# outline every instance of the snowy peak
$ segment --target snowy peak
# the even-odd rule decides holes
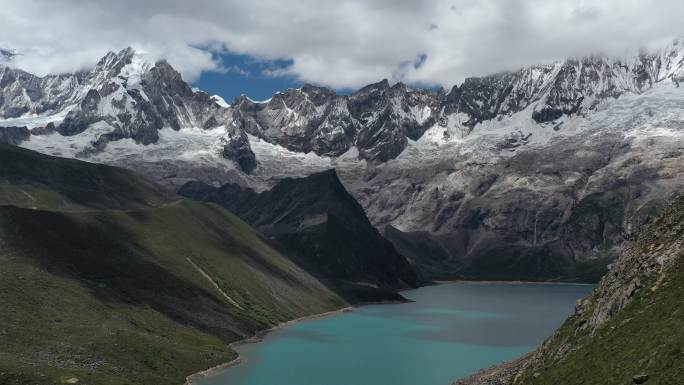
[[[105,73],[110,78],[118,75],[124,67],[131,64],[136,53],[131,47],[129,47],[116,53],[110,51],[102,58],[98,62],[91,72],[95,74],[100,73]]]
[[[444,113],[440,118],[440,126],[460,127],[466,136],[478,124],[501,116],[505,116],[520,112],[533,105],[532,118],[538,123],[551,123],[566,115],[581,114],[588,113],[600,105],[628,93],[641,93],[660,82],[672,80],[678,82],[684,67],[684,39],[678,39],[664,49],[652,54],[643,53],[635,58],[611,58],[603,56],[593,56],[582,58],[574,58],[552,65],[531,66],[516,71],[506,72],[478,78],[468,78],[459,86],[454,86],[444,102]]]
[[[514,113],[526,108],[529,104],[538,99],[543,92],[547,89],[554,74],[555,66],[535,66],[512,72],[507,72],[480,78],[467,78],[460,87],[454,87],[448,95],[444,106],[446,115],[458,113],[465,114],[468,118],[463,121],[463,125],[470,128],[483,121],[492,119],[499,115]]]
[[[353,96],[361,95],[365,95],[375,93],[383,93],[390,89],[389,81],[386,79],[379,81],[379,82],[367,85],[363,87],[357,91],[353,93]]]
[[[301,92],[307,95],[308,98],[317,106],[323,105],[328,102],[337,96],[334,90],[329,89],[329,88],[312,85],[307,83],[301,88]]]
[[[565,62],[556,76],[548,93],[539,97],[543,102],[540,108],[535,111],[533,118],[540,123],[553,121],[564,115],[568,115],[584,110],[591,110],[606,100],[615,99],[626,93],[640,93],[652,87],[656,84],[674,78],[677,82],[682,70],[684,48],[678,39],[675,43],[655,54],[642,54],[631,60],[609,58],[596,56],[580,59],[570,59]]]
[[[669,44],[656,55],[650,57],[650,60],[641,60],[644,62],[649,62],[651,71],[656,73],[655,77],[657,81],[663,81],[667,79],[677,79],[678,81],[684,77],[684,36],[675,39],[672,43]]]
[[[107,131],[97,137],[93,143],[92,151],[102,151],[108,141],[131,138],[139,143],[146,144],[156,143],[159,138],[158,131],[164,127],[169,127],[175,130],[185,127],[214,128],[226,119],[221,114],[222,108],[203,92],[193,92],[189,85],[183,81],[182,76],[165,61],[160,61],[152,65],[130,47],[115,54],[111,52],[101,59],[90,73],[90,82],[86,94],[75,107],[70,109],[64,120],[57,128],[62,135],[78,135],[96,123],[107,126]]]
[[[223,108],[229,108],[230,106],[231,105],[227,103],[224,98],[218,95],[213,95],[212,97],[211,95],[211,100],[215,102],[218,105]]]
[[[439,106],[434,95],[427,91],[413,91],[401,83],[391,86],[386,80],[365,87],[349,96],[339,95],[327,88],[306,84],[300,89],[292,89],[277,93],[267,102],[255,102],[244,96],[237,98],[232,107],[233,125],[257,137],[297,152],[314,152],[319,155],[336,157],[346,152],[353,146],[357,146],[361,157],[369,160],[386,161],[398,155],[406,145],[408,138],[417,139],[434,121]]]
[[[468,136],[479,124],[524,112],[536,123],[542,125],[552,123],[555,128],[563,116],[589,114],[598,107],[627,93],[641,93],[663,81],[677,81],[682,75],[684,55],[684,39],[679,39],[660,51],[625,59],[618,59],[601,56],[574,58],[548,65],[537,65],[483,77],[473,77],[456,86],[447,94],[425,90],[413,90],[401,83],[391,85],[386,79],[366,86],[348,96],[337,95],[334,91],[310,85],[276,94],[266,103],[255,103],[246,98],[235,104],[235,126],[259,138],[297,152],[314,152],[319,155],[338,157],[355,145],[361,158],[382,162],[395,158],[405,149],[409,140],[419,140],[429,129],[442,130],[444,140],[452,140],[452,133],[459,133],[459,137]]]
[[[0,66],[0,118],[15,118],[27,114],[40,114],[58,110],[63,106],[73,102],[74,98],[85,79],[82,74],[50,75],[42,78],[8,66]]]
[[[0,67],[0,118],[24,121],[52,122],[50,128],[38,127],[38,123],[31,124],[35,135],[49,134],[55,131],[63,136],[76,137],[74,141],[80,148],[76,156],[87,157],[94,153],[105,151],[109,142],[132,138],[136,143],[147,145],[159,142],[159,130],[166,127],[176,130],[191,128],[213,129],[229,122],[230,110],[204,92],[194,92],[170,64],[162,60],[153,64],[142,54],[129,47],[116,53],[110,52],[103,56],[91,70],[74,74],[50,75],[42,78],[8,67]],[[249,161],[253,156],[245,132],[227,128],[225,136],[221,139],[224,146],[223,155],[232,157],[247,172],[254,168],[255,162]],[[33,120],[27,116],[37,116]]]
[[[482,77],[469,78],[446,94],[442,91],[414,90],[402,83],[391,85],[387,79],[368,85],[349,95],[338,95],[334,90],[310,84],[276,93],[268,101],[256,102],[245,96],[238,97],[230,106],[222,99],[191,88],[167,61],[151,63],[144,55],[130,48],[104,55],[91,70],[77,73],[39,77],[5,66],[0,66],[0,118],[5,120],[37,116],[36,122],[54,122],[57,132],[64,136],[79,136],[80,156],[105,150],[108,142],[129,138],[143,145],[158,143],[161,128],[226,128],[222,138],[223,156],[232,160],[244,171],[252,171],[257,165],[247,134],[292,151],[336,158],[353,148],[360,158],[372,162],[385,162],[399,156],[411,141],[421,140],[429,130],[428,140],[442,143],[467,137],[481,125],[523,113],[527,122],[539,125],[539,129],[557,129],[566,116],[585,115],[627,93],[639,94],[663,82],[678,82],[684,75],[684,39],[677,39],[660,51],[623,59],[595,56],[569,60],[549,65],[538,65]],[[36,133],[52,132],[52,129],[38,129]]]

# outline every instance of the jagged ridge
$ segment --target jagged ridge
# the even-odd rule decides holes
[[[356,146],[362,159],[384,162],[398,156],[405,148],[409,139],[416,140],[436,124],[444,128],[445,140],[455,133],[466,135],[479,123],[521,111],[535,103],[531,116],[539,123],[553,122],[565,115],[591,110],[605,100],[629,93],[639,93],[656,83],[681,77],[684,64],[683,39],[679,39],[656,54],[643,54],[631,59],[611,59],[599,56],[580,59],[570,59],[554,65],[535,66],[479,78],[469,78],[448,93],[411,89],[401,83],[391,86],[386,80],[366,86],[349,96],[339,95],[327,88],[310,85],[276,94],[267,102],[255,102],[246,97],[239,97],[229,107],[222,107],[205,93],[192,91],[171,66],[163,61],[151,65],[129,48],[118,53],[107,53],[92,70],[74,74],[52,75],[42,78],[4,66],[0,66],[0,117],[14,118],[27,114],[46,114],[60,112],[66,114],[56,130],[64,135],[76,135],[96,123],[105,122],[108,128],[82,152],[101,151],[108,141],[129,138],[143,144],[156,143],[160,128],[208,127],[226,126],[224,156],[235,161],[243,171],[250,172],[258,165],[245,134],[250,134],[294,151],[336,157]]]

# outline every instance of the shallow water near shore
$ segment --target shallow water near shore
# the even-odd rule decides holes
[[[240,364],[226,368],[208,377],[194,380],[199,385],[449,385],[452,381],[494,364],[515,358],[534,349],[557,328],[572,311],[576,300],[588,294],[593,285],[478,283],[459,282],[421,288],[401,293],[414,303],[367,306],[328,317],[300,322],[269,333],[262,342],[236,346],[241,358]]]

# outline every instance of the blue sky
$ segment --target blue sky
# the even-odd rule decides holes
[[[224,98],[226,102],[231,103],[237,97],[243,94],[257,101],[269,99],[275,92],[303,86],[305,82],[293,75],[288,75],[286,70],[293,64],[293,60],[260,60],[248,55],[235,54],[222,50],[220,54],[213,54],[213,60],[220,64],[219,70],[203,71],[198,79],[192,82],[192,86],[200,89],[211,95],[218,95]],[[415,60],[399,63],[397,71],[404,71],[408,67],[416,69],[423,65],[427,57],[421,54],[417,56]],[[340,94],[350,94],[357,88],[345,87],[328,87]],[[427,86],[416,82],[411,85],[417,88],[426,88],[437,89],[437,86]],[[369,84],[382,80],[382,77],[368,83]]]
[[[223,53],[216,57],[222,64],[222,69],[218,71],[205,71],[192,85],[212,95],[217,94],[230,103],[239,95],[244,94],[255,100],[264,100],[269,98],[277,91],[301,87],[304,83],[293,76],[285,75],[268,75],[269,71],[281,70],[292,64],[291,61],[285,60],[266,61],[258,60],[246,55],[240,55],[228,53]]]

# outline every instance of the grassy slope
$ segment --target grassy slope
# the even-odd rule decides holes
[[[339,308],[345,304],[339,298],[272,248],[264,239],[236,217],[218,206],[181,200],[129,172],[109,167],[47,157],[19,149],[0,145],[0,305],[0,384],[41,384],[64,383],[74,376],[83,384],[181,384],[187,375],[234,358],[226,344],[288,319]]]
[[[525,382],[530,384],[569,385],[586,385],[590,384],[615,385],[630,384],[634,375],[645,373],[650,377],[648,384],[662,384],[681,385],[684,379],[684,265],[681,260],[666,284],[667,289],[654,292],[645,289],[638,298],[595,334],[591,343],[570,354],[562,361],[546,368],[537,379],[529,379]],[[574,329],[570,326],[565,326],[559,333],[571,333]],[[577,343],[582,343],[583,335],[571,338]]]
[[[528,384],[568,385],[611,384],[619,385],[632,383],[633,376],[644,373],[649,376],[648,385],[663,384],[678,385],[684,383],[684,250],[674,245],[675,260],[674,265],[662,275],[663,279],[659,282],[657,273],[641,284],[643,288],[637,291],[632,301],[605,324],[591,333],[591,329],[581,327],[592,313],[593,307],[582,313],[569,318],[553,338],[546,352],[558,352],[562,345],[571,347],[571,351],[558,360],[548,353],[541,355],[541,364],[528,369],[516,382]],[[662,219],[653,224],[640,236],[646,240],[639,243],[638,254],[657,256],[684,238],[684,198],[680,198],[666,213],[671,219],[666,226],[661,226]],[[589,303],[595,305],[595,294]],[[533,378],[534,373],[538,373],[537,378]]]

